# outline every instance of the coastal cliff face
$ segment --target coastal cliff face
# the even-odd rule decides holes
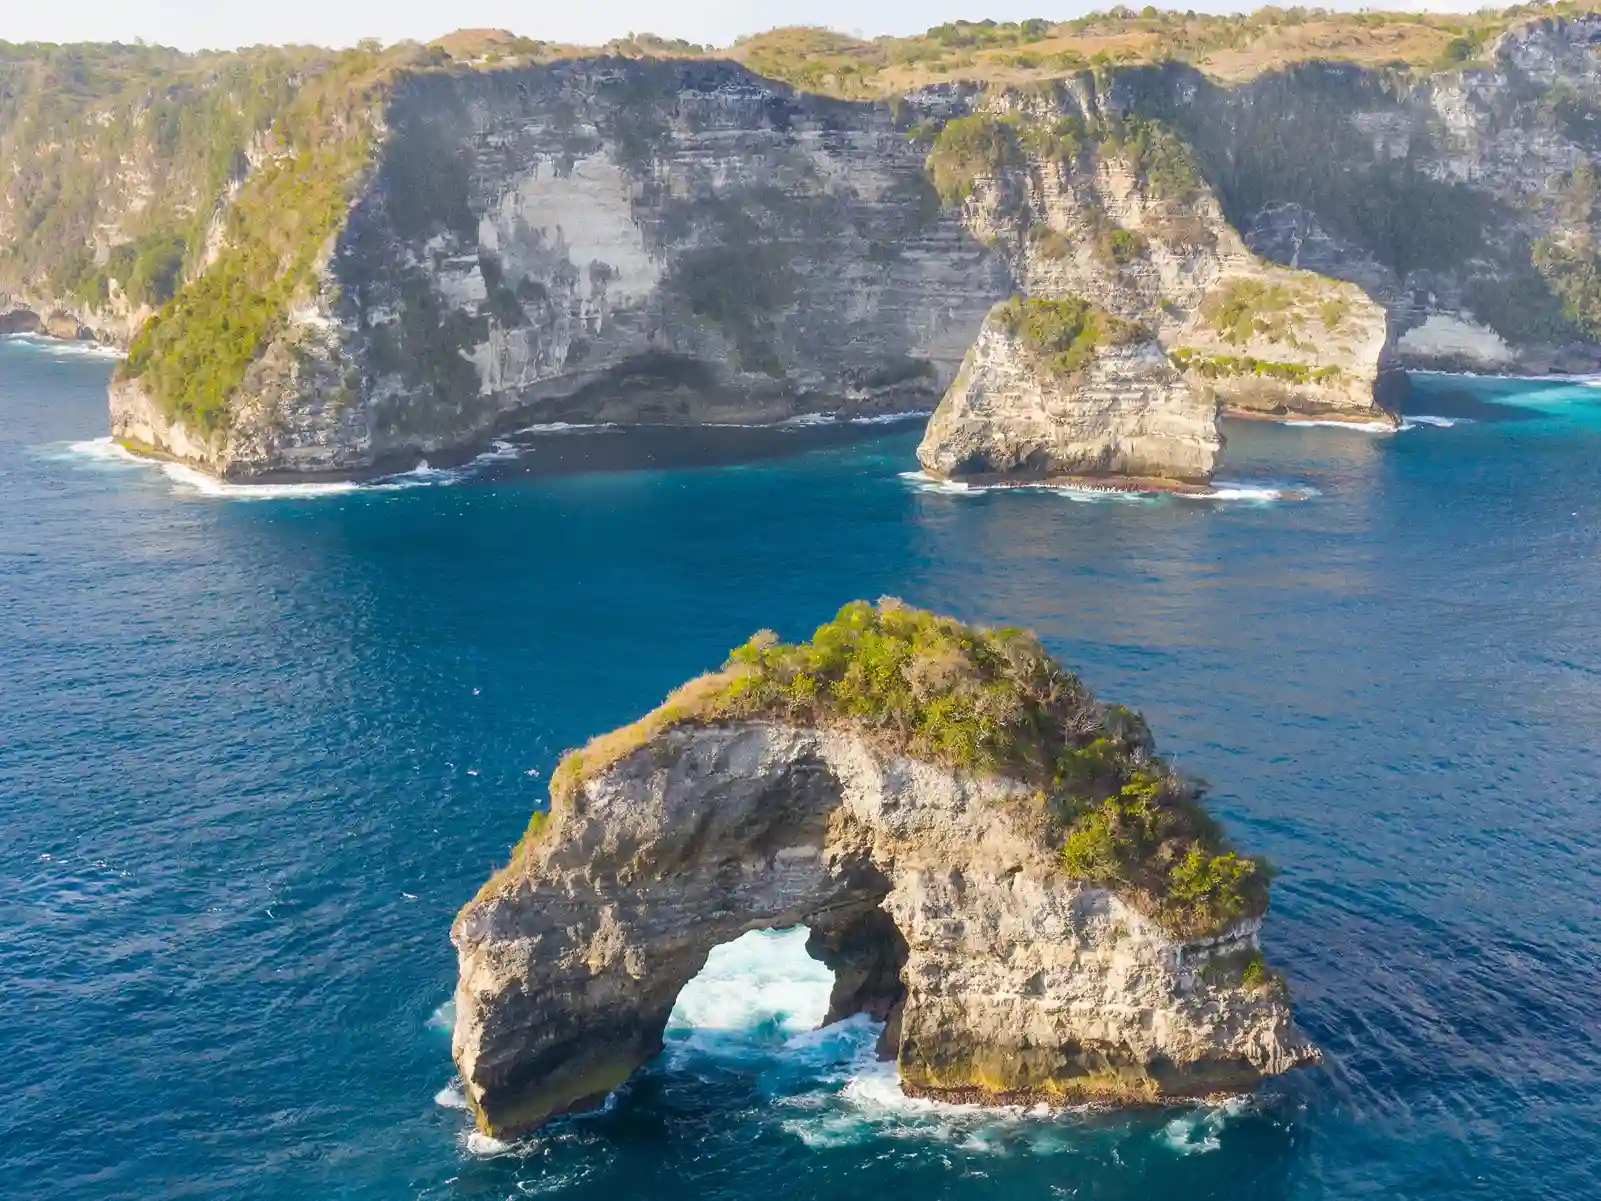
[[[1277,265],[1252,252],[1229,222],[1188,146],[1167,126],[1122,107],[1115,86],[1103,87],[1087,73],[1049,89],[991,94],[985,111],[995,114],[1016,141],[1014,153],[977,181],[962,211],[977,238],[1003,251],[1024,294],[1040,298],[1091,297],[1116,315],[1146,324],[1199,392],[1217,397],[1227,411],[1247,415],[1304,416],[1372,422],[1393,420],[1376,396],[1379,375],[1395,365],[1385,311],[1353,283]]]
[[[67,87],[47,47],[28,57],[20,99],[0,109],[0,279],[12,325],[133,343],[113,399],[113,426],[149,436],[130,440],[239,480],[313,472],[364,475],[472,446],[523,421],[762,422],[820,410],[854,413],[930,407],[946,388],[991,306],[1007,296],[1087,297],[1149,328],[1194,388],[1238,414],[1383,421],[1391,367],[1574,371],[1601,365],[1601,188],[1591,164],[1601,123],[1601,17],[1587,15],[1502,26],[1491,49],[1448,71],[1303,62],[1223,83],[1182,62],[1078,69],[1028,83],[946,81],[875,99],[848,100],[797,91],[730,62],[509,53],[513,38],[456,61],[442,46],[339,52],[264,49],[237,56],[184,56],[148,48],[98,48],[117,84],[100,97]],[[955,190],[940,164],[947,133],[980,118],[1002,130]]]
[[[465,907],[452,931],[460,959],[454,1054],[480,1127],[493,1134],[516,1133],[568,1109],[597,1102],[658,1050],[672,1005],[714,947],[750,929],[811,924],[814,950],[826,964],[855,934],[857,974],[838,977],[830,1021],[873,1009],[892,1020],[882,1051],[895,1057],[907,1092],[959,1100],[1152,1100],[1250,1088],[1261,1078],[1316,1059],[1277,988],[1242,984],[1238,965],[1256,952],[1259,922],[1248,920],[1214,939],[1176,939],[1107,890],[1068,880],[1030,825],[1030,789],[1012,780],[968,777],[878,749],[849,734],[744,723],[669,731],[589,780],[553,814],[525,859],[490,893]],[[855,984],[874,974],[890,984],[863,991]]]
[[[922,154],[896,126],[889,108],[800,96],[727,63],[662,64],[592,60],[520,71],[423,74],[402,82],[390,97],[377,156],[341,230],[319,259],[312,298],[293,312],[263,358],[281,357],[288,367],[255,371],[237,395],[264,394],[265,403],[234,405],[215,460],[240,477],[308,469],[355,472],[460,445],[516,424],[542,421],[767,422],[818,409],[866,414],[930,407],[949,381],[989,307],[1010,289],[1005,266],[938,208],[923,177]],[[114,395],[114,423],[139,404],[133,388]],[[331,380],[333,386],[307,393],[306,378]],[[327,399],[345,387],[348,403]]]
[[[1593,157],[1601,147],[1601,107],[1595,99],[1601,80],[1601,15],[1532,20],[1501,33],[1481,65],[1421,76],[1323,62],[1294,67],[1233,87],[1221,87],[1190,69],[1174,65],[1119,73],[1112,91],[1116,103],[1170,122],[1194,149],[1230,220],[1254,252],[1283,264],[1350,281],[1385,306],[1398,365],[1409,368],[1539,372],[1594,370],[1601,362],[1601,307],[1594,289]]]
[[[1190,388],[1156,341],[1140,330],[1122,344],[1097,346],[1086,365],[1064,375],[1042,364],[997,312],[986,321],[951,387],[930,420],[917,455],[925,470],[939,477],[994,477],[1047,480],[1067,477],[1094,482],[1203,484],[1208,480],[1222,444],[1216,399]]]
[[[651,713],[566,755],[551,778],[551,807],[535,816],[508,864],[460,912],[451,931],[460,962],[453,1053],[480,1129],[511,1134],[600,1099],[658,1051],[673,1003],[716,946],[752,929],[809,924],[808,951],[836,971],[828,1022],[865,1012],[885,1022],[879,1054],[896,1060],[903,1089],[943,1099],[1063,1103],[1092,1099],[1147,1102],[1240,1090],[1319,1056],[1293,1023],[1283,983],[1263,965],[1257,941],[1268,890],[1261,864],[1236,852],[1200,806],[1200,791],[1157,756],[1143,720],[1122,706],[1101,705],[1024,630],[976,628],[890,600],[849,603],[808,642],[787,646],[765,631],[733,651],[723,669],[688,682]]]

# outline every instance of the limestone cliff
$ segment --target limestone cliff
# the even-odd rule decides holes
[[[991,93],[983,102],[1016,148],[976,181],[962,212],[976,237],[1003,250],[1024,293],[1039,298],[1090,297],[1120,316],[1146,323],[1199,392],[1217,396],[1227,411],[1262,416],[1311,416],[1369,422],[1394,420],[1375,395],[1380,374],[1394,364],[1384,309],[1353,283],[1276,265],[1252,252],[1229,222],[1189,149],[1169,127],[1121,108],[1115,92],[1088,72],[1050,88]]]
[[[657,1052],[673,1001],[716,945],[754,928],[811,924],[809,951],[837,970],[828,1021],[864,1011],[888,1018],[880,1053],[895,1057],[906,1090],[943,1098],[1063,1103],[1088,1098],[1147,1101],[1234,1091],[1319,1057],[1293,1023],[1283,988],[1261,965],[1257,939],[1264,899],[1221,905],[1198,925],[1174,899],[1195,894],[1192,875],[1164,901],[1135,885],[1093,884],[1101,819],[1118,800],[1076,811],[1070,793],[1131,781],[1155,858],[1195,865],[1210,853],[1164,841],[1165,805],[1144,728],[1126,711],[1099,706],[1020,631],[979,631],[887,603],[849,606],[809,644],[783,648],[761,638],[737,652],[725,672],[695,682],[645,720],[568,757],[554,782],[551,812],[537,817],[513,861],[460,912],[452,931],[460,961],[454,1055],[480,1128],[504,1136],[599,1099]],[[948,717],[1018,688],[1021,709],[1000,725],[1047,743],[1031,750],[1009,736],[986,746],[1013,759],[1009,771],[956,767]],[[1042,787],[1027,764],[1035,750],[1055,754],[1057,783]],[[866,685],[874,705],[850,718],[833,706]],[[902,664],[891,677],[853,674],[887,652]],[[1221,873],[1242,862],[1231,852],[1211,861]],[[1122,880],[1148,879],[1130,860]]]
[[[1101,23],[1140,24],[1149,65],[1093,66],[1068,54],[1048,79],[1039,64],[848,100],[807,92],[727,61],[583,55],[505,35],[436,45],[188,56],[148,47],[78,47],[91,82],[66,86],[53,47],[0,47],[16,97],[0,108],[0,286],[13,319],[132,345],[113,398],[115,427],[148,435],[134,440],[239,480],[311,471],[358,475],[469,447],[501,429],[538,420],[765,421],[805,412],[930,406],[946,388],[991,306],[1007,296],[1087,297],[1151,329],[1193,387],[1238,413],[1386,420],[1373,396],[1394,365],[1533,371],[1601,366],[1601,186],[1592,167],[1601,120],[1601,16],[1465,20],[1494,44],[1432,24],[1428,44],[1449,54],[1397,67],[1268,59],[1208,76],[1199,47],[1161,44],[1157,17],[1107,16]],[[944,132],[980,117],[1003,127],[994,158],[957,179],[938,165]]]
[[[1256,252],[1277,262],[1354,282],[1386,307],[1400,367],[1540,372],[1594,370],[1601,365],[1601,308],[1593,283],[1597,235],[1592,166],[1601,127],[1601,14],[1528,20],[1501,33],[1480,64],[1447,71],[1364,70],[1334,61],[1290,67],[1229,88],[1177,64],[1119,73],[1111,91],[1117,104],[1170,122],[1193,148],[1230,221]]]
[[[421,453],[460,446],[521,422],[575,420],[763,422],[818,409],[863,413],[930,406],[950,379],[987,309],[1010,289],[1005,267],[934,202],[923,175],[922,151],[906,138],[888,104],[849,104],[792,92],[728,63],[659,63],[596,59],[518,70],[420,73],[397,82],[383,111],[372,164],[358,180],[348,215],[318,258],[306,295],[282,322],[209,437],[207,468],[242,478],[309,469],[358,473]],[[150,411],[136,356],[114,398],[114,424],[127,424],[122,412]]]
[[[917,455],[925,470],[940,477],[1000,477],[1010,479],[1065,479],[1120,484],[1206,483],[1222,445],[1216,400],[1188,386],[1159,344],[1143,330],[1134,329],[1126,339],[1093,347],[1083,364],[1063,373],[1031,351],[1004,304],[988,319],[928,425]]]

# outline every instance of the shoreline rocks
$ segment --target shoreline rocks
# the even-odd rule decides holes
[[[923,468],[935,477],[986,480],[1046,480],[1067,478],[1116,485],[1197,486],[1208,482],[1223,443],[1215,400],[1194,394],[1155,340],[1137,333],[1121,343],[1096,345],[1081,368],[1065,376],[1042,364],[1005,320],[1006,306],[999,306],[986,321],[952,385],[931,418],[917,453]]]

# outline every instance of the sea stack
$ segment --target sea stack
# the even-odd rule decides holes
[[[1159,758],[1138,714],[1097,701],[1024,630],[982,630],[888,601],[849,604],[809,642],[787,647],[764,633],[734,651],[724,669],[689,682],[652,713],[567,755],[553,777],[549,811],[537,814],[511,859],[460,912],[451,932],[460,957],[454,1054],[479,1129],[502,1138],[599,1101],[658,1051],[673,1002],[715,947],[755,928],[810,925],[809,952],[837,971],[829,1022],[863,1011],[887,1020],[880,1046],[908,1092],[946,1099],[1063,1104],[1090,1099],[1146,1103],[1249,1089],[1263,1078],[1320,1058],[1292,1020],[1286,989],[1261,958],[1257,936],[1267,903],[1267,871],[1231,847],[1200,805],[1200,791]]]
[[[1049,300],[1012,298],[993,309],[933,416],[917,453],[924,470],[943,478],[1081,481],[1116,487],[1198,488],[1208,482],[1222,444],[1216,398],[1192,390],[1155,339],[1139,325],[1111,315],[1084,299]]]

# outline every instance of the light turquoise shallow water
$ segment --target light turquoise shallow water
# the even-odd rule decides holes
[[[374,488],[288,499],[217,497],[88,443],[102,433],[106,361],[0,343],[0,786],[0,1056],[0,1195],[39,1198],[763,1198],[1570,1198],[1601,1197],[1601,835],[1597,835],[1601,737],[1601,391],[1581,386],[1425,378],[1413,407],[1452,420],[1395,434],[1250,426],[1230,429],[1231,501],[1072,499],[1043,491],[949,492],[907,478],[915,433],[739,466],[528,476],[527,462],[572,467],[613,434]],[[560,749],[632,716],[762,625],[801,637],[846,599],[887,593],[980,619],[1030,624],[1101,693],[1145,708],[1166,750],[1213,783],[1215,804],[1241,842],[1283,866],[1265,939],[1328,1063],[1244,1105],[1156,1114],[1019,1115],[908,1104],[861,1054],[871,1030],[808,1031],[825,980],[788,934],[724,947],[682,1005],[668,1052],[608,1108],[496,1155],[473,1150],[448,1090],[449,918],[519,832]]]

